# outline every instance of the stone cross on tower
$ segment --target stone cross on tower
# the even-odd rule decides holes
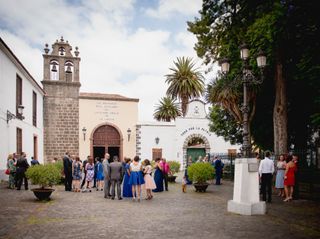
[[[44,90],[46,93],[44,100],[44,161],[51,161],[55,158],[61,158],[67,151],[71,154],[79,155],[79,90],[81,85],[79,78],[79,66],[80,60],[78,47],[76,47],[73,56],[71,45],[61,37],[61,39],[56,41],[52,46],[51,53],[47,43],[45,46],[43,57],[44,61],[43,78],[42,82]]]

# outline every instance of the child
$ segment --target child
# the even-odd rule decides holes
[[[186,187],[187,183],[186,176],[184,176],[182,180],[182,192],[185,193],[186,193]]]
[[[146,200],[151,200],[153,197],[152,192],[151,190],[156,188],[156,185],[153,178],[151,176],[152,171],[152,167],[149,160],[147,159],[145,159],[144,162],[144,166],[145,166],[143,170],[145,175],[144,174],[145,187],[147,194]]]

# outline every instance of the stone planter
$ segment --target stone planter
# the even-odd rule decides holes
[[[208,189],[209,184],[207,183],[195,183],[193,184],[196,190],[196,192],[206,192],[207,187]]]
[[[40,201],[45,200],[50,200],[50,196],[53,191],[55,191],[54,189],[46,188],[34,188],[36,189],[31,189],[31,192],[32,190],[34,194]]]
[[[175,183],[175,181],[177,177],[177,176],[172,175],[168,175],[168,182],[173,183]]]

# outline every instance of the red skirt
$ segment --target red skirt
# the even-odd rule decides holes
[[[287,174],[284,176],[286,176],[284,180],[284,185],[287,186],[294,186],[295,184],[295,167],[291,167],[290,169],[289,167]]]

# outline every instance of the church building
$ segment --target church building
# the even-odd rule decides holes
[[[115,154],[120,157],[135,155],[136,140],[135,133],[135,129],[138,118],[138,99],[128,98],[120,95],[112,94],[90,93],[80,93],[80,89],[81,85],[79,75],[79,66],[80,60],[78,48],[76,47],[73,53],[72,48],[68,42],[61,38],[52,45],[52,51],[46,46],[43,56],[44,62],[44,79],[42,82],[46,94],[44,98],[44,160],[50,162],[56,158],[59,159],[68,151],[71,155],[78,155],[83,160],[89,155],[96,157],[104,157],[104,154],[108,152],[112,158]]]
[[[78,47],[73,50],[71,45],[61,37],[49,48],[48,44],[45,45],[43,57],[43,72],[42,89],[2,40],[0,65],[8,77],[0,80],[5,84],[6,92],[0,89],[2,98],[0,110],[7,113],[1,122],[1,135],[5,132],[3,144],[1,148],[1,155],[5,160],[9,153],[26,151],[29,159],[33,156],[38,158],[40,162],[51,162],[56,159],[61,159],[67,151],[72,155],[78,155],[82,161],[89,155],[96,157],[104,157],[104,153],[109,153],[112,157],[116,155],[121,158],[139,156],[143,159],[154,159],[158,157],[163,157],[181,162],[182,167],[186,167],[187,157],[191,156],[195,160],[199,155],[204,156],[213,153],[226,153],[231,149],[238,149],[209,131],[209,122],[205,110],[205,104],[199,100],[194,100],[189,103],[186,116],[177,118],[174,122],[138,122],[138,107],[139,99],[127,97],[115,94],[91,93],[80,92],[80,53]],[[19,117],[19,108],[25,107],[24,117]],[[4,171],[6,162],[2,160],[0,166],[0,170]],[[16,102],[8,100],[11,95],[16,95]],[[22,88],[17,84],[22,81]]]

